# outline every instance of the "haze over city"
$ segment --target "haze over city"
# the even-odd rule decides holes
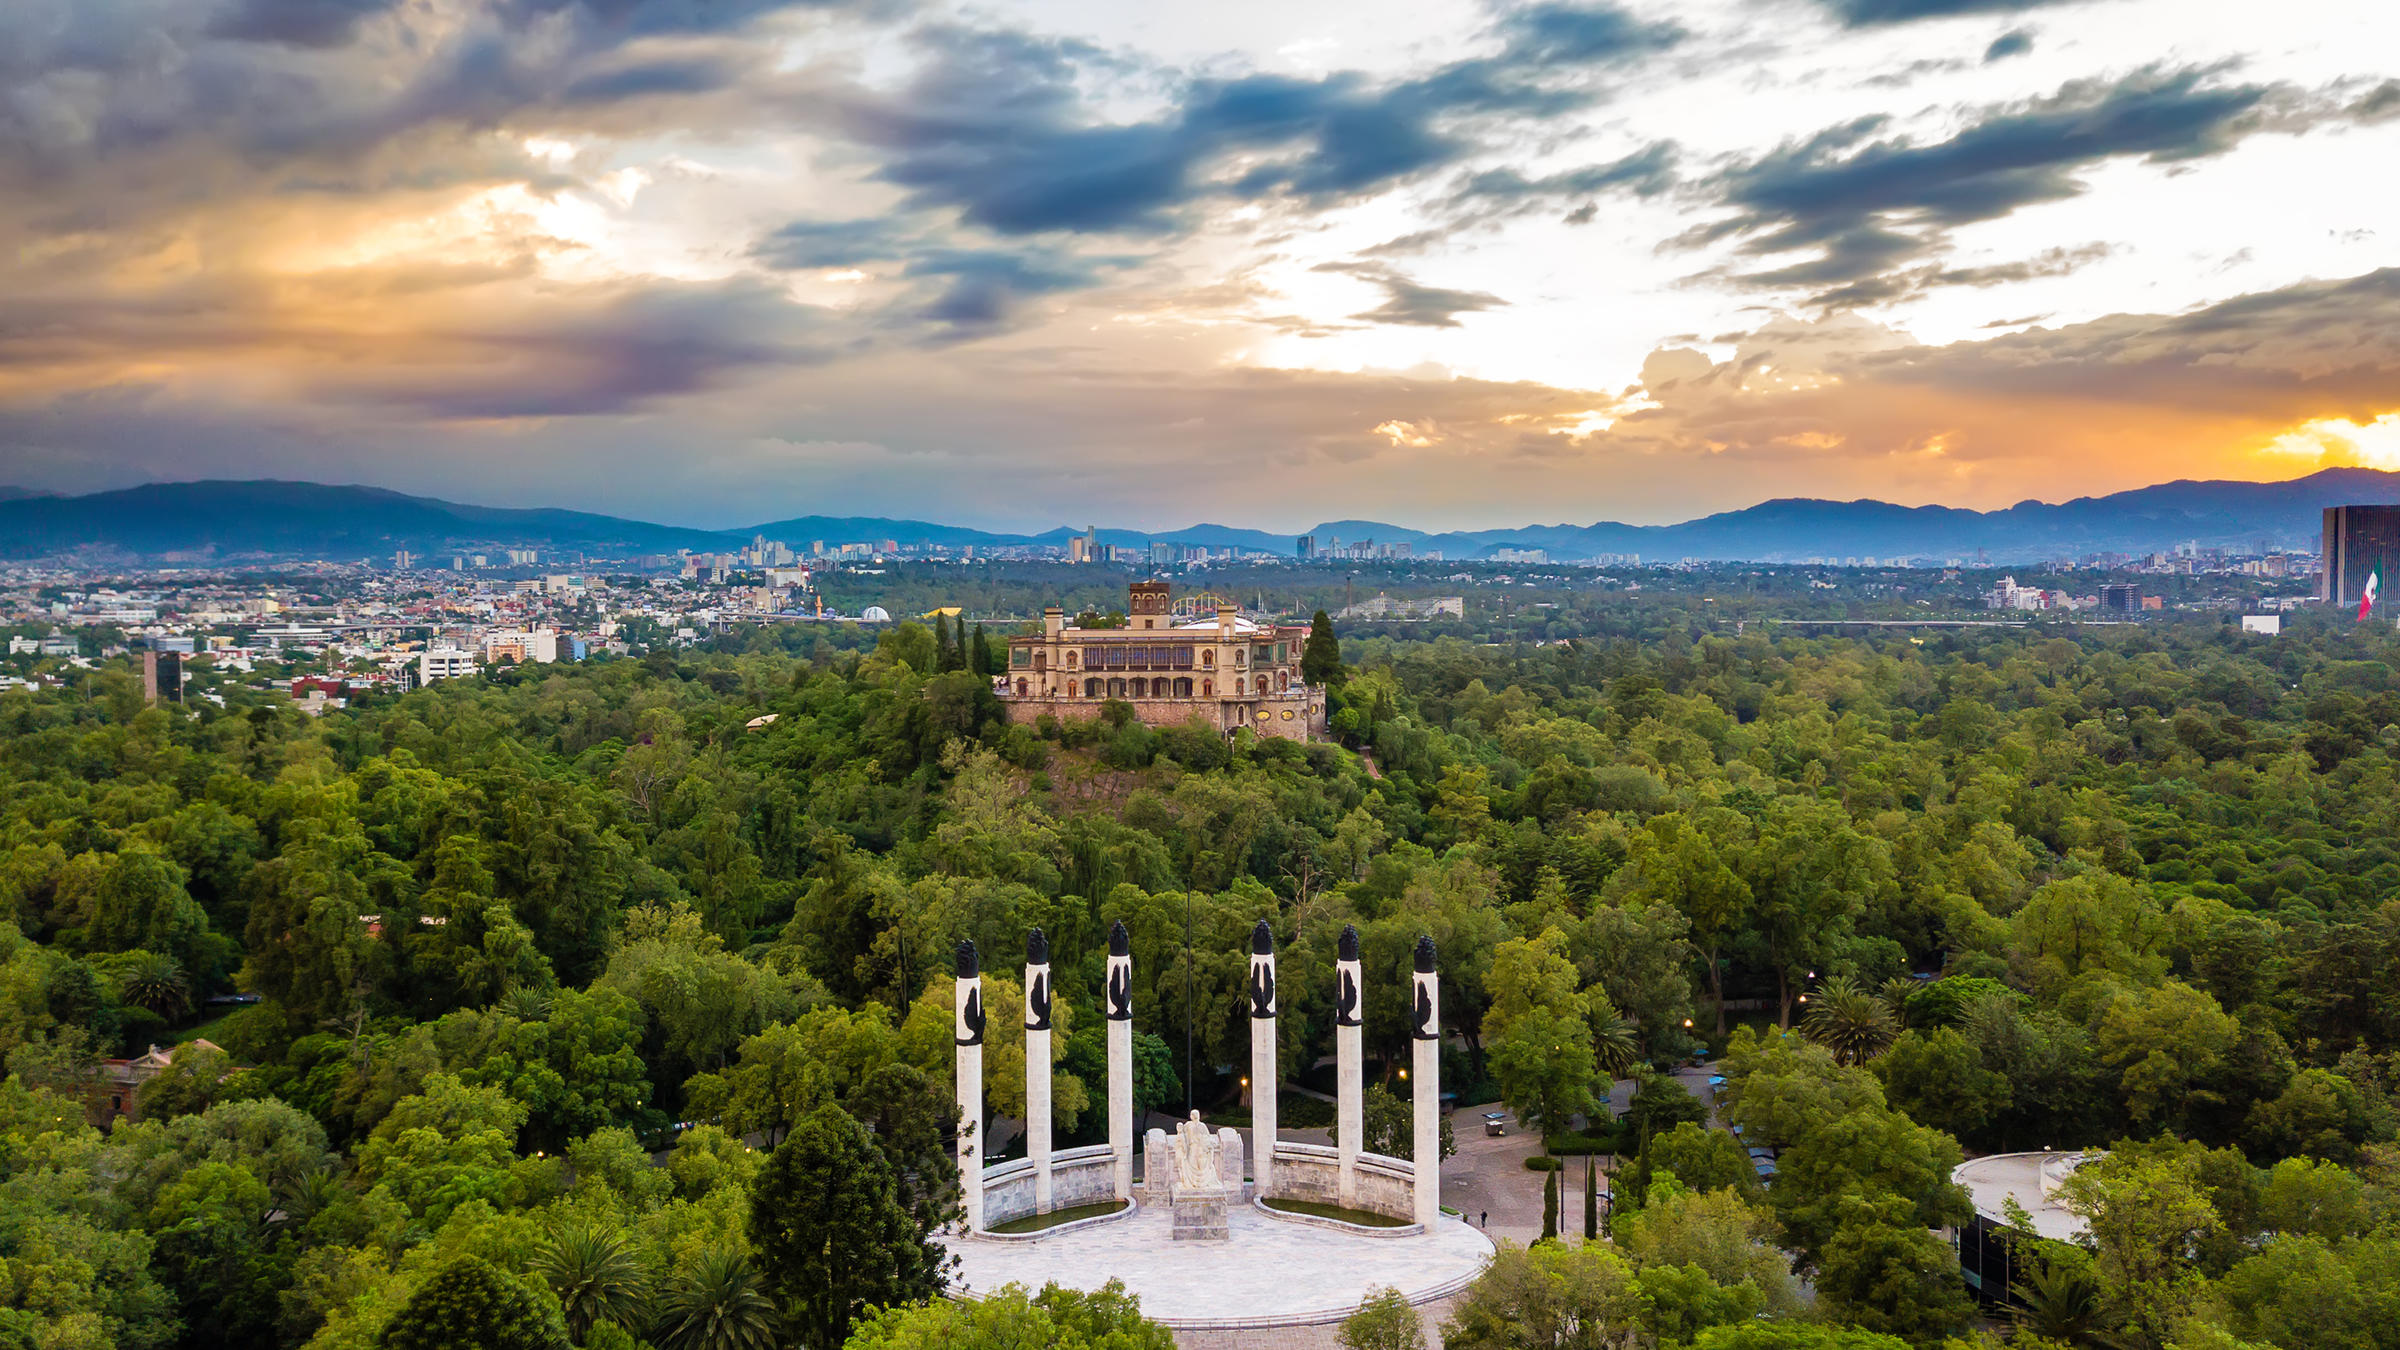
[[[800,513],[891,514],[1013,529],[1095,519],[1159,528],[1207,518],[1284,531],[1347,515],[1442,530],[1563,519],[1663,523],[1789,494],[1993,508],[2191,478],[2289,479],[2328,465],[2400,466],[2400,360],[2388,166],[2400,160],[2400,14],[2335,0],[2263,6],[2164,0],[1714,0],[1708,3],[955,4],[660,0],[21,0],[0,9],[0,483],[71,493],[165,479],[268,477],[366,483],[500,506],[566,506],[711,528]]]

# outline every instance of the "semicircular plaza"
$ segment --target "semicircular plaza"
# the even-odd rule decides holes
[[[1226,1241],[1176,1241],[1170,1212],[1146,1205],[1123,1219],[1078,1228],[1033,1242],[949,1235],[941,1239],[958,1259],[951,1293],[977,1299],[1014,1283],[1034,1292],[1047,1283],[1094,1291],[1114,1277],[1139,1299],[1144,1315],[1177,1330],[1310,1325],[1340,1320],[1375,1291],[1389,1285],[1418,1306],[1456,1293],[1472,1282],[1493,1257],[1494,1245],[1481,1231],[1445,1213],[1431,1233],[1381,1239],[1269,1217],[1248,1206],[1229,1209]]]

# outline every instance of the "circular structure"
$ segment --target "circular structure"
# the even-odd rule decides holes
[[[888,611],[882,606],[870,605],[863,610],[860,617],[861,622],[872,623],[887,623],[891,621],[891,617]]]
[[[1032,1242],[944,1234],[939,1239],[960,1260],[951,1285],[954,1296],[978,1299],[1012,1283],[1037,1292],[1046,1282],[1091,1291],[1116,1278],[1138,1299],[1144,1315],[1175,1330],[1295,1326],[1339,1322],[1376,1289],[1394,1286],[1415,1306],[1455,1294],[1473,1281],[1493,1257],[1494,1245],[1482,1232],[1445,1213],[1431,1234],[1381,1238],[1279,1219],[1244,1205],[1228,1207],[1226,1241],[1175,1241],[1172,1215],[1160,1207],[1143,1207],[1124,1217],[1059,1231]]]

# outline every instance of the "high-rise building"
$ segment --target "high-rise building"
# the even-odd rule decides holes
[[[1297,538],[1295,552],[1296,558],[1303,561],[1313,560],[1316,555],[1316,541],[1314,535],[1302,535]]]
[[[2141,587],[2137,584],[2123,583],[2111,583],[2100,586],[2098,594],[2099,607],[2103,613],[2132,614],[2141,612],[2143,597]]]
[[[2351,505],[2325,508],[2323,515],[2323,568],[2320,584],[2320,599],[2331,606],[2356,606],[2368,577],[2380,570],[2382,577],[2378,607],[2392,604],[2392,587],[2400,582],[2400,505]]]

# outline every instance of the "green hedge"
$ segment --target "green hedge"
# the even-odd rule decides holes
[[[1526,1170],[1538,1172],[1552,1172],[1561,1170],[1565,1165],[1561,1159],[1540,1155],[1526,1157],[1523,1164]]]

